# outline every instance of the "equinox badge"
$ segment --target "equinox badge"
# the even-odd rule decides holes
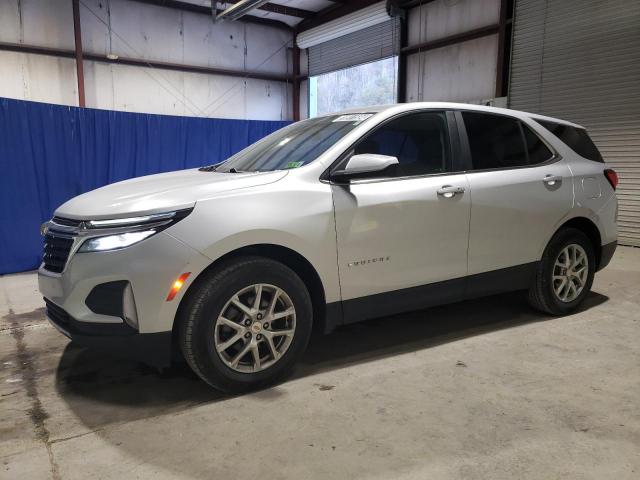
[[[378,257],[370,259],[363,260],[351,262],[348,265],[348,267],[361,266],[368,264],[384,262],[391,260],[390,259],[389,255],[384,257]]]

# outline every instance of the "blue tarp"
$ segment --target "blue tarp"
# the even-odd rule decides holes
[[[72,197],[107,184],[133,177],[217,163],[266,135],[288,124],[284,121],[260,121],[198,118],[121,112],[72,107],[0,98],[0,274],[36,269],[41,261],[42,239],[39,234],[39,225],[50,218],[55,208]]]

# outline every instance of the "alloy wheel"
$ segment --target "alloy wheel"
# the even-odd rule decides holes
[[[217,354],[229,368],[242,373],[253,373],[267,369],[278,361],[285,354],[292,342],[296,325],[296,312],[292,301],[285,291],[273,285],[260,283],[246,287],[235,293],[226,303],[217,319],[214,334],[214,344]]]
[[[580,295],[586,284],[589,271],[588,257],[583,247],[577,244],[570,244],[562,249],[556,259],[553,270],[553,289],[556,296],[560,301],[567,303],[574,301]]]

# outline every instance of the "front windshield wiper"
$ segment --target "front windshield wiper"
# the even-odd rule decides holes
[[[260,171],[258,170],[239,170],[233,167],[232,166],[229,170],[223,171],[225,170],[218,170],[218,167],[222,164],[213,164],[215,165],[204,166],[199,168],[198,170],[201,171],[207,172],[218,171],[221,173],[256,173]]]

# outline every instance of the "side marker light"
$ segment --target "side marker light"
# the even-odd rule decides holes
[[[186,279],[190,276],[191,272],[185,272],[178,277],[173,284],[165,301],[172,301],[183,286]]]

